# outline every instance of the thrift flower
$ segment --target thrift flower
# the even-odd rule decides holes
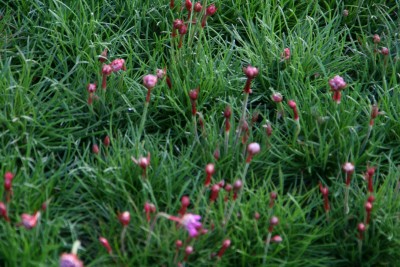
[[[125,71],[126,69],[125,64],[125,60],[123,59],[115,59],[115,60],[111,62],[110,66],[112,67],[113,72],[117,72],[122,69],[123,70]]]

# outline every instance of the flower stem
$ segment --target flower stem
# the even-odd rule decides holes
[[[226,227],[232,215],[234,207],[237,202],[240,202],[243,192],[242,194],[243,189],[244,191],[245,181],[246,176],[250,163],[246,163],[243,174],[242,178],[243,184],[243,188],[242,186],[241,192],[237,193],[240,195],[238,197],[231,206],[227,216],[225,220],[224,221],[224,229],[226,229]]]
[[[145,123],[147,116],[148,108],[149,106],[149,102],[146,101],[144,105],[144,108],[142,116],[140,125],[138,133],[138,137],[139,141],[142,135],[142,131],[143,133]]]
[[[349,206],[348,202],[349,196],[349,186],[346,186],[345,194],[344,205],[344,210],[345,214],[348,214],[349,212]]]
[[[264,252],[263,261],[263,266],[267,266],[266,265],[267,256],[270,244],[272,234],[273,233],[269,232],[267,238]]]
[[[128,227],[124,226],[122,231],[121,234],[120,238],[121,248],[122,253],[125,254],[125,238],[127,230],[127,228]]]
[[[194,115],[192,116],[193,120],[193,127],[195,138],[197,142],[201,142],[200,141],[197,128],[197,124],[196,115]]]
[[[225,149],[225,157],[228,153],[229,139],[229,131],[225,131],[225,143],[224,141]]]
[[[245,96],[242,109],[242,114],[241,118],[239,122],[238,128],[236,134],[235,145],[235,147],[240,136],[242,129],[242,125],[244,122],[246,118],[246,110],[249,97],[249,93],[245,93]]]

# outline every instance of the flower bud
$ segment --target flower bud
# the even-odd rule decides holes
[[[130,213],[127,211],[124,212],[120,214],[119,214],[118,218],[121,224],[125,227],[129,225],[130,219]]]

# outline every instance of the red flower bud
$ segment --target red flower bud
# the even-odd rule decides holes
[[[93,144],[92,147],[92,152],[97,155],[98,153],[99,155],[99,148],[97,144]]]
[[[100,236],[99,241],[103,247],[105,247],[108,253],[108,254],[112,254],[112,250],[107,239],[103,237],[101,237]]]

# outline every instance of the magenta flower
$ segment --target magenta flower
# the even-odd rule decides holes
[[[195,237],[197,236],[199,232],[198,230],[202,227],[202,223],[200,221],[202,216],[193,214],[187,213],[189,214],[185,214],[180,220],[180,224],[184,226],[186,228],[188,232],[191,237]]]

